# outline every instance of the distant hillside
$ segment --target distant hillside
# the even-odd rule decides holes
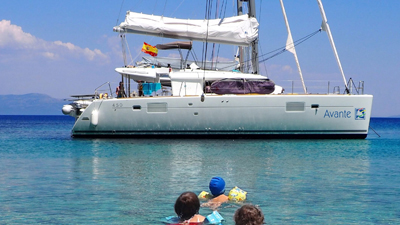
[[[31,94],[19,95],[0,95],[0,115],[63,115],[61,111],[63,105],[68,104],[68,102],[60,99],[56,99],[44,94],[32,93]]]

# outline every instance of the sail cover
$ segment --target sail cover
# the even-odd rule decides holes
[[[253,93],[262,94],[269,94],[275,91],[275,84],[272,80],[266,79],[249,80],[241,79],[224,79],[222,80],[217,80],[211,84],[211,92],[218,94],[249,94]]]
[[[115,32],[123,32],[164,37],[178,39],[183,39],[206,42],[237,45],[242,46],[247,46],[258,37],[258,23],[255,17],[249,18],[247,14],[238,16],[220,19],[202,20],[178,19],[132,12],[128,11],[124,22],[114,28]]]

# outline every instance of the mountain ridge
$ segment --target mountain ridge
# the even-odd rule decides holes
[[[0,115],[63,115],[61,110],[63,105],[68,104],[68,102],[62,99],[57,99],[45,94],[35,93],[27,93],[29,94],[15,95],[12,94],[8,95],[0,95],[0,105],[4,106],[0,108]]]

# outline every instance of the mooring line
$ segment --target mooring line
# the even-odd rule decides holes
[[[382,137],[370,126],[369,128],[375,132],[377,136],[378,134],[378,137]]]

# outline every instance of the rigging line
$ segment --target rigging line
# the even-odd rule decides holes
[[[302,43],[318,33],[319,31],[320,33],[320,29],[308,35],[293,42],[293,45],[296,46]],[[285,50],[287,45],[286,45],[282,47],[281,47],[266,53],[260,56],[259,57],[259,58],[277,51],[282,51],[283,48]]]
[[[138,3],[135,3],[135,6],[131,8],[137,8],[141,7],[141,5],[144,0],[142,0]]]
[[[313,34],[304,39],[300,41],[301,40],[294,42],[293,41],[293,46],[290,48],[288,49],[291,49],[300,44],[304,42],[316,34],[322,30],[318,30],[320,31],[317,31]]]
[[[262,63],[262,64],[264,67],[267,77],[268,77],[268,71],[265,63]],[[259,43],[259,47],[261,52],[261,56],[259,58],[263,57],[263,53],[260,41]],[[265,61],[260,60],[263,62]]]
[[[370,125],[369,127],[370,129],[374,131],[377,136],[378,134],[379,139],[381,137]]]
[[[211,14],[211,10],[210,8],[212,7],[211,0],[208,0],[206,6],[206,16],[205,16],[207,20],[207,24],[206,39],[204,43],[203,44],[203,54],[205,55],[202,55],[202,64],[204,71],[206,67],[206,59],[208,47],[208,35],[209,19]]]
[[[271,54],[275,52],[276,52],[276,53],[269,57],[258,61],[260,63],[264,62],[281,54],[287,51],[286,46],[286,45],[282,47],[281,47],[266,53],[258,56],[259,59]],[[304,42],[312,37],[321,31],[321,29],[320,29],[316,31],[292,43],[296,46]],[[245,60],[241,66],[245,66],[250,60]],[[224,67],[220,69],[228,68],[229,67]],[[277,52],[278,50],[280,52]],[[294,44],[295,43],[297,44]]]
[[[195,52],[193,48],[191,52],[193,58],[196,63],[200,62],[199,61]]]
[[[266,61],[279,55],[287,51],[286,49],[282,49],[281,51],[276,53],[273,55],[269,57],[259,61],[259,63],[265,62]]]
[[[182,0],[181,2],[177,7],[171,14],[170,16],[171,18],[180,7],[185,0]]]
[[[214,62],[214,57],[215,59],[215,69],[217,66],[217,61],[219,54],[220,44],[213,43],[213,47],[211,59],[211,64],[212,62],[211,69],[212,69]],[[219,15],[221,15],[221,20],[223,20],[225,16],[226,9],[226,0],[223,0],[222,3],[221,9],[220,10]],[[218,12],[219,0],[217,0],[216,3],[216,8],[215,17],[217,20],[218,16]],[[215,56],[215,48],[217,44],[218,46],[217,54]],[[224,12],[224,15],[224,16],[222,16],[222,12]],[[225,9],[224,7],[225,5]],[[222,10],[224,9],[224,11]]]
[[[210,0],[210,7],[208,12],[207,23],[206,40],[205,52],[204,56],[204,60],[205,60],[203,65],[204,71],[206,68],[207,61],[208,45],[209,45],[208,40],[208,36],[209,22],[211,18],[212,6],[212,0]]]
[[[286,46],[285,47],[285,48],[271,56],[267,58],[260,61],[259,60],[259,64],[260,62],[264,62],[270,59],[275,57],[276,56],[281,54],[287,51]],[[320,31],[317,31],[315,32],[311,35],[307,36],[309,37],[305,39],[300,42],[293,42],[293,47],[289,48],[291,49],[307,40],[319,32]],[[297,44],[294,44],[295,43]]]
[[[263,24],[261,22],[262,15],[261,17],[262,8],[263,10],[262,4],[262,0],[260,1],[260,5],[261,7],[259,9],[258,18],[259,24]],[[258,45],[259,43],[259,47],[261,54],[262,55],[258,58],[260,58],[264,56],[263,53],[261,45],[260,38],[258,38],[259,40]],[[268,71],[265,63],[263,63],[264,68],[267,76],[268,76]]]
[[[230,5],[232,5],[231,10],[232,8],[232,14],[230,15],[237,15],[237,7],[235,3],[236,0],[232,0],[232,4]]]
[[[203,50],[204,56],[202,53],[202,58],[203,74],[203,93],[206,92],[205,87],[206,89],[205,80],[205,73],[207,57],[208,37],[209,20],[210,18],[212,3],[211,5],[212,0],[208,0],[210,1],[206,1],[206,14],[205,16],[207,20],[207,24],[206,39],[204,43],[203,41]],[[203,60],[204,58],[204,62]]]
[[[163,10],[162,15],[164,15],[166,7],[168,0],[166,0],[164,6]]]
[[[218,12],[219,0],[217,0],[215,3],[215,7],[216,9],[215,14],[215,18],[218,18]]]
[[[263,11],[261,11],[263,7],[260,7],[259,14],[258,13],[258,18],[257,18],[259,22],[260,25],[261,23],[261,17],[262,19],[261,12]],[[262,6],[262,0],[260,2],[260,6]]]
[[[222,9],[224,8],[222,19],[225,18],[226,8],[227,4],[227,0],[224,0],[222,3],[220,14],[221,16],[222,14]],[[218,44],[218,48],[216,58],[217,60],[219,56],[219,54],[220,46],[222,45]],[[218,62],[216,59],[215,68],[216,68],[218,63]]]
[[[322,29],[320,29],[304,37],[299,39],[292,43],[297,43],[299,44],[310,38],[319,32],[321,32]]]
[[[215,48],[216,44],[214,42],[212,46],[212,51],[210,61],[211,61],[211,65],[210,69],[213,69],[214,60]],[[215,10],[215,16],[214,16],[216,20],[218,17],[218,12],[219,0],[216,0],[215,3],[216,12]]]
[[[220,43],[218,46],[217,53],[216,57],[215,68],[217,68],[219,55],[220,45]]]
[[[220,13],[221,16],[223,11],[223,16],[220,18],[225,18],[226,10],[227,2],[226,1],[228,0],[223,0]]]
[[[117,27],[118,25],[120,16],[124,2],[124,0],[123,0],[121,4],[120,10],[118,16],[116,24]]]
[[[302,43],[310,38],[319,32],[321,31],[319,30],[315,32],[310,35],[307,36],[307,38],[302,38],[303,40],[299,42],[298,41],[294,42],[293,41],[293,45],[292,49],[293,48],[298,45]],[[287,51],[286,46],[285,47],[285,48],[273,55],[267,58],[260,61],[258,62],[263,62],[268,60]],[[294,44],[295,43],[297,44]]]
[[[205,46],[205,42],[203,42],[202,45],[203,45],[202,48],[202,55],[201,53],[202,59],[201,58],[202,61],[202,65],[203,63],[203,56],[204,58],[203,54],[204,56]],[[207,18],[208,3],[210,1],[206,1],[206,6],[205,15],[204,16],[206,20]]]
[[[127,64],[129,65],[130,63],[132,65],[134,61],[139,55],[140,53],[135,57],[135,59],[133,59],[131,53],[128,43],[127,39],[125,37],[125,42],[129,53],[130,59],[131,57],[131,62]]]
[[[152,14],[154,14],[154,12],[156,9],[158,2],[158,0],[156,0],[155,6],[154,6]]]

